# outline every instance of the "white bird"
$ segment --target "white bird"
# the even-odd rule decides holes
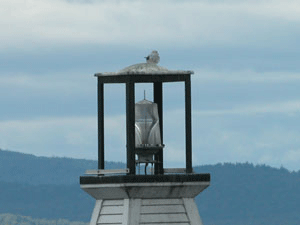
[[[160,60],[160,58],[158,53],[159,52],[155,50],[151,52],[151,54],[146,57],[145,56],[147,63],[153,63],[158,64]]]

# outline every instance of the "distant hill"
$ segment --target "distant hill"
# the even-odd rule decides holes
[[[22,153],[3,150],[0,149],[0,181],[11,182],[15,182],[25,184],[35,185],[44,184],[79,184],[79,176],[84,174],[86,169],[97,169],[97,161],[92,160],[76,159],[69,158],[49,157],[38,157],[30,154],[26,154]],[[109,169],[114,168],[125,168],[125,164],[118,162],[105,162],[105,168]]]
[[[30,217],[26,216],[22,216],[10,214],[0,214],[0,225],[87,225],[90,223],[77,222],[73,222],[66,220],[62,219],[54,220],[38,219],[34,219]]]
[[[196,197],[196,202],[203,220],[215,224],[238,224],[243,225],[247,224],[268,225],[282,224],[283,225],[300,225],[300,171],[296,172],[290,172],[284,168],[277,169],[264,165],[259,165],[255,166],[249,163],[238,163],[236,164],[226,163],[222,164],[195,167],[196,172],[207,172],[211,173],[211,185],[203,193]]]
[[[90,218],[95,202],[93,198],[80,189],[79,184],[65,185],[45,184],[47,185],[31,185],[19,183],[8,183],[1,181],[0,184],[0,214],[5,213],[9,213],[26,216],[30,216],[34,218],[38,218],[53,219],[57,220],[61,218],[70,220],[71,221],[77,221],[88,222]]]
[[[211,185],[195,199],[205,225],[276,225],[299,225],[300,217],[300,196],[299,192],[300,184],[300,172],[290,172],[283,168],[278,169],[263,165],[255,165],[248,163],[240,163],[234,164],[227,163],[223,164],[198,166],[193,169],[197,172],[211,174]],[[80,189],[78,181],[79,177],[87,169],[95,169],[97,165],[96,161],[64,158],[48,158],[7,151],[0,151],[0,213],[10,213],[28,216],[35,218],[57,219],[61,218],[76,221],[89,222],[94,205],[94,199]],[[108,162],[109,168],[124,168],[125,164]]]

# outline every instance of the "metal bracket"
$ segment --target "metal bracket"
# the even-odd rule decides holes
[[[87,175],[99,175],[114,174],[128,174],[130,171],[131,170],[127,168],[125,169],[118,169],[102,170],[86,170],[85,173]]]

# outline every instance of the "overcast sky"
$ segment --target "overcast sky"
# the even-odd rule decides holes
[[[144,57],[154,50],[158,50],[161,60],[159,65],[172,69],[192,70],[196,73],[192,77],[193,139],[193,164],[197,165],[224,162],[249,162],[287,168],[296,171],[300,169],[300,31],[300,2],[289,0],[222,0],[153,1],[125,0],[120,1],[66,0],[1,0],[0,9],[0,148],[43,156],[62,156],[78,158],[97,159],[97,132],[96,79],[93,75],[98,72],[113,72],[136,63],[144,62]],[[165,84],[164,101],[164,134],[166,167],[184,167],[184,84]],[[121,85],[105,85],[106,159],[125,162],[125,87]],[[144,88],[151,101],[151,85],[138,85],[136,91],[136,101],[142,99]]]

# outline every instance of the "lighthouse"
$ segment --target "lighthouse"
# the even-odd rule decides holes
[[[87,170],[85,175],[80,177],[80,188],[97,200],[91,216],[90,225],[190,225],[201,225],[202,223],[194,198],[210,185],[210,174],[194,173],[192,166],[192,131],[191,90],[191,76],[194,71],[178,70],[170,70],[157,64],[160,60],[153,61],[147,59],[146,63],[134,64],[116,72],[96,73],[98,94],[98,168],[94,170]],[[118,83],[126,85],[126,147],[126,169],[106,170],[104,164],[105,157],[104,130],[104,85]],[[181,150],[185,152],[185,168],[164,168],[164,149],[169,148],[164,143],[163,116],[168,116],[163,113],[163,83],[183,82],[185,87],[183,93],[185,101],[185,149]],[[153,83],[153,102],[145,99],[135,102],[135,85],[141,83]]]

